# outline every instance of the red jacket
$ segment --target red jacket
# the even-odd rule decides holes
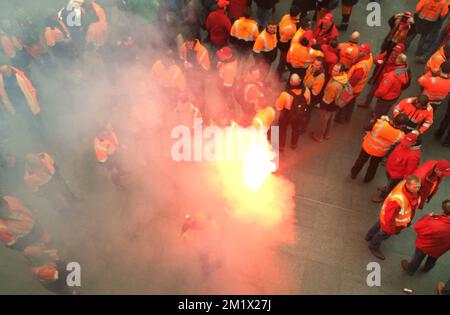
[[[228,7],[228,13],[231,20],[236,20],[239,18],[244,16],[244,14],[245,10],[249,3],[249,0],[230,0],[230,3]]]
[[[209,34],[212,43],[219,46],[224,46],[227,44],[230,34],[231,27],[231,23],[228,17],[222,9],[218,9],[218,10],[211,12],[208,17],[206,21],[205,26]]]
[[[339,33],[334,23],[333,23],[331,27],[328,31],[324,32],[322,32],[321,28],[322,22],[319,22],[315,28],[313,34],[313,35],[316,40],[316,44],[320,45],[325,44],[332,40],[333,39],[338,39],[339,35]]]
[[[403,65],[401,66],[397,66],[389,72],[385,73],[377,88],[375,92],[375,96],[380,99],[387,101],[395,100],[399,98],[403,90],[408,84],[410,80],[410,76],[407,65]]]
[[[415,175],[420,178],[422,186],[420,192],[421,199],[418,208],[423,209],[426,200],[428,203],[437,191],[441,182],[442,182],[443,178],[438,178],[437,176],[433,175],[433,171],[435,167],[438,162],[437,160],[431,160],[424,163],[417,168],[413,173]]]
[[[416,243],[416,248],[417,248],[426,254],[434,258],[438,258],[450,250],[450,217],[443,215],[434,215],[426,214],[415,224],[414,228],[417,234]]]
[[[399,213],[401,209],[399,204],[394,201],[389,201],[386,205],[384,216],[385,220],[385,224],[381,224],[381,229],[388,234],[392,235],[400,233],[404,227],[397,227],[395,223],[395,219]],[[406,185],[403,189],[403,193],[410,202],[412,208],[411,221],[412,221],[420,197],[412,194],[406,190]]]
[[[433,123],[434,112],[432,107],[429,103],[426,109],[418,109],[413,103],[416,98],[408,98],[403,100],[398,104],[394,108],[393,114],[395,118],[400,112],[406,114],[409,118],[409,122],[408,126],[411,129],[417,129],[422,134],[430,128]]]
[[[336,65],[339,61],[339,55],[338,50],[337,48],[333,48],[329,45],[328,44],[324,44],[320,46],[324,54],[326,68],[327,70],[327,74],[330,75],[335,64]]]
[[[406,179],[418,166],[420,162],[421,156],[421,146],[414,146],[409,148],[401,144],[398,144],[389,156],[386,162],[386,169],[389,175],[394,179]]]

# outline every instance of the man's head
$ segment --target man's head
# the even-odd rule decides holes
[[[292,6],[290,9],[290,15],[291,19],[297,23],[300,21],[301,10],[296,6]]]
[[[313,65],[313,67],[314,71],[318,71],[323,67],[324,59],[323,57],[318,57],[314,60]]]
[[[309,41],[307,38],[304,37],[300,39],[300,44],[305,47],[308,47],[310,42]]]
[[[274,21],[270,21],[267,25],[266,27],[266,31],[270,34],[272,35],[277,33],[277,25]]]
[[[299,86],[301,83],[301,79],[299,75],[295,73],[290,76],[290,80],[289,82],[290,86]]]
[[[337,39],[333,39],[329,42],[329,46],[335,49],[338,48],[339,43]]]
[[[358,43],[360,39],[360,33],[358,32],[353,32],[349,38],[349,42],[353,43],[358,44]]]
[[[197,35],[193,33],[189,33],[186,37],[185,41],[187,49],[193,49],[195,46],[197,39]]]
[[[322,18],[321,22],[322,24],[322,28],[327,29],[332,26],[333,22],[333,15],[332,13],[328,13]]]
[[[342,75],[345,71],[345,66],[339,63],[337,63],[337,64],[333,66],[331,75],[334,77]]]
[[[218,8],[223,10],[225,11],[229,5],[231,3],[227,0],[218,0],[217,2],[217,6]]]
[[[442,202],[442,208],[444,215],[450,216],[450,199],[447,199]]]
[[[230,47],[226,46],[216,52],[216,54],[219,60],[222,61],[227,61],[232,59],[233,57],[232,49]]]
[[[413,175],[409,175],[406,180],[406,189],[410,192],[414,194],[417,194],[419,191],[421,187],[421,183],[419,178],[417,176]]]
[[[395,52],[397,54],[401,54],[405,52],[406,46],[405,48],[405,44],[401,43],[400,43],[395,46],[394,45],[393,52]]]
[[[450,74],[450,62],[448,61],[441,63],[440,70],[441,76],[448,77]]]
[[[369,43],[366,43],[362,44],[359,48],[359,56],[366,56],[370,54],[371,52],[371,45]]]
[[[394,117],[393,122],[394,126],[395,126],[400,129],[401,128],[403,128],[409,122],[409,118],[406,114],[402,113],[401,113]]]
[[[403,54],[399,54],[396,59],[395,62],[396,65],[406,65],[408,61],[407,55],[402,53]]]
[[[439,177],[443,177],[450,176],[450,162],[446,160],[441,160],[439,161],[438,161],[434,169],[435,174]]]
[[[426,109],[428,105],[429,101],[429,99],[427,95],[424,95],[422,94],[418,96],[414,102],[415,107],[419,109]]]
[[[310,19],[306,17],[302,19],[301,19],[300,23],[300,27],[304,30],[308,30],[312,28],[312,23]]]

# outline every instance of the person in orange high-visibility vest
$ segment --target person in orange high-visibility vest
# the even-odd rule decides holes
[[[371,52],[371,46],[367,43],[363,43],[359,48],[359,56],[356,62],[350,69],[348,73],[349,82],[353,89],[353,97],[351,101],[344,107],[338,110],[335,121],[339,123],[349,123],[351,119],[358,96],[361,94],[369,78],[373,64],[373,58]]]
[[[5,195],[0,197],[0,243],[11,249],[22,251],[28,246],[37,243],[48,243],[50,240],[50,236],[40,225],[35,219],[31,210],[27,207],[18,199],[12,196]]]
[[[304,37],[305,32],[310,31],[312,31],[312,23],[310,19],[306,17],[300,20],[300,26],[296,32],[291,40],[291,48],[294,43],[299,43],[300,39],[303,37]]]
[[[408,117],[408,122],[405,127],[405,131],[410,132],[414,132],[418,134],[422,134],[426,132],[432,125],[434,120],[434,112],[433,108],[430,104],[427,96],[422,94],[416,97],[408,98],[404,99],[398,104],[394,107],[393,112],[394,117],[400,114],[406,114]]]
[[[86,31],[86,44],[88,47],[91,46],[97,49],[105,45],[107,41],[108,37],[108,26],[104,9],[96,1],[90,0],[85,0],[84,3],[85,6],[90,6],[97,18],[96,22],[89,24],[89,25]]]
[[[374,256],[384,261],[385,256],[380,249],[381,243],[393,235],[399,234],[402,230],[410,226],[412,221],[420,199],[419,191],[421,187],[421,181],[416,175],[409,175],[407,179],[399,183],[386,198],[381,209],[379,219],[370,229],[367,233],[365,239],[366,241],[370,242],[369,249]]]
[[[263,72],[263,76],[266,76],[269,71],[272,64],[277,57],[277,46],[278,42],[277,37],[277,24],[272,21],[267,24],[265,29],[261,32],[257,38],[253,47],[253,52],[255,60],[261,67]]]
[[[426,49],[432,45],[438,33],[443,21],[449,12],[448,0],[420,0],[416,6],[416,14],[415,18],[416,28],[416,32],[409,37],[407,43],[408,48],[416,35],[420,34],[420,40],[417,47],[416,54],[417,61],[426,62],[425,57]]]
[[[41,153],[31,153],[26,155],[25,172],[24,181],[29,190],[34,193],[44,196],[50,203],[55,210],[62,210],[67,213],[72,202],[76,201],[77,199],[74,194],[69,188],[66,182],[61,175],[53,159],[49,154],[43,152]]]
[[[3,23],[0,27],[0,41],[3,52],[6,57],[12,60],[17,57],[19,51],[23,49],[22,45],[12,29],[11,21],[7,19],[0,21]]]
[[[428,96],[430,103],[433,107],[435,112],[441,104],[447,97],[450,92],[450,62],[446,61],[447,62],[442,63],[440,69],[440,76],[432,76],[431,72],[429,72],[418,79],[419,84],[423,89],[422,94]]]
[[[372,119],[369,124],[365,128],[366,132],[360,153],[351,170],[351,178],[355,179],[365,164],[370,158],[370,163],[364,178],[365,183],[372,181],[376,174],[379,164],[386,155],[405,135],[402,130],[408,121],[408,116],[404,114],[400,114],[391,121],[387,116],[382,116],[379,120]]]
[[[233,53],[230,47],[226,46],[219,50],[218,50],[216,54],[219,60],[218,65],[217,63],[218,77],[217,86],[222,95],[222,99],[224,100],[226,105],[230,111],[234,111],[234,102],[232,94],[234,85],[236,80],[238,69],[238,62]]]
[[[301,38],[299,43],[294,43],[289,50],[287,55],[287,59],[288,67],[291,73],[295,73],[299,75],[303,79],[306,73],[307,68],[312,64],[317,57],[323,57],[323,51],[313,49],[310,45],[310,41],[305,37]]]
[[[348,70],[355,64],[359,56],[359,45],[358,45],[360,38],[360,33],[358,32],[353,32],[349,38],[349,42],[339,44],[338,48],[339,52],[339,62]]]
[[[279,40],[278,47],[280,51],[280,59],[277,70],[279,76],[281,77],[286,67],[286,60],[287,54],[291,44],[291,41],[297,31],[297,25],[300,21],[300,15],[301,13],[299,8],[293,5],[290,9],[290,13],[283,17],[279,24]]]
[[[118,139],[114,130],[111,124],[107,124],[105,128],[99,129],[95,136],[94,143],[94,147],[96,158],[98,162],[104,164],[111,174],[111,178],[115,185],[121,189],[125,189],[122,179],[123,174],[124,175],[119,163],[118,152],[124,146],[120,146]]]
[[[71,37],[69,30],[63,21],[56,15],[52,15],[47,19],[44,32],[45,39],[47,47],[49,47],[51,51],[55,57],[64,58],[74,58],[73,52],[74,54]]]
[[[440,72],[440,67],[443,62],[450,61],[450,42],[449,42],[444,46],[443,46],[431,56],[426,65],[425,70],[427,72],[431,72],[433,76],[438,76]]]
[[[251,18],[251,8],[247,7],[245,10],[244,16],[236,20],[233,24],[230,31],[230,43],[234,45],[240,54],[244,54],[252,50],[253,47],[256,40],[259,35],[259,30],[257,22]]]
[[[49,248],[43,244],[34,244],[26,247],[24,250],[24,255],[33,275],[42,285],[46,289],[53,293],[67,295],[76,294],[75,290],[67,285],[67,277],[69,273],[67,270],[67,262],[61,261],[57,249]]]

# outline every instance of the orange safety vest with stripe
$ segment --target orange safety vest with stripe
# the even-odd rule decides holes
[[[3,199],[6,203],[9,209],[8,213],[0,216],[0,241],[7,246],[11,246],[15,244],[18,239],[25,236],[30,233],[34,225],[34,221],[32,217],[31,211],[21,203],[18,199],[11,196],[4,196]]]
[[[230,88],[234,85],[238,70],[238,60],[234,60],[230,62],[219,62],[217,66],[218,70],[219,76],[223,83],[223,86]]]
[[[353,87],[353,92],[355,95],[360,94],[363,90],[366,84],[369,79],[370,72],[373,65],[373,58],[371,54],[370,57],[371,58],[362,60],[356,64],[351,67],[349,72],[348,75],[349,80],[357,69],[363,69],[364,73],[364,77]]]
[[[378,119],[370,132],[368,132],[364,138],[362,146],[365,152],[373,156],[378,157],[382,157],[386,155],[392,147],[393,145],[397,143],[404,137],[404,133],[400,130],[393,127],[389,122],[382,119]]]
[[[96,47],[102,47],[106,42],[108,38],[108,27],[106,19],[106,15],[104,10],[97,2],[92,2],[91,5],[98,18],[98,21],[89,25],[86,34],[86,44],[92,44]]]
[[[395,218],[395,227],[407,227],[410,222],[411,222],[412,218],[412,207],[408,198],[404,194],[403,190],[406,184],[405,180],[401,181],[391,192],[387,197],[384,202],[380,212],[380,223],[385,226],[387,223],[385,219],[385,211],[387,204],[393,201],[397,203],[401,208],[399,212]]]
[[[429,21],[434,22],[438,20],[440,16],[445,17],[448,12],[448,0],[420,0],[416,7],[416,9],[419,18],[425,20]]]
[[[433,123],[434,117],[434,112],[433,107],[429,103],[425,109],[420,109],[416,107],[413,103],[416,99],[415,97],[412,98],[408,98],[403,100],[398,104],[394,108],[393,113],[394,117],[401,113],[406,114],[409,118],[409,123],[407,128],[412,130],[418,128],[419,132],[422,134],[430,128]]]
[[[339,45],[340,55],[340,63],[344,65],[346,69],[350,69],[354,63],[355,63],[358,58],[359,54],[359,48],[357,44],[349,42],[350,43],[343,43]]]
[[[39,103],[37,99],[36,91],[30,80],[26,76],[23,72],[18,69],[14,67],[10,67],[13,71],[13,75],[15,75],[18,84],[27,101],[29,107],[33,115],[37,115],[40,111],[40,107]],[[11,114],[15,114],[15,110],[12,103],[7,94],[4,87],[3,75],[0,72],[0,96],[7,111],[11,113]]]
[[[270,52],[277,48],[277,35],[275,34],[270,34],[265,30],[261,32],[257,38],[253,47],[253,50],[255,53]]]
[[[57,250],[53,250],[43,249],[42,255],[35,257],[26,254],[26,248],[25,250],[25,257],[30,267],[32,274],[42,283],[47,284],[56,281],[59,277],[57,266],[58,257]]]
[[[323,56],[322,52],[309,47],[304,46],[299,43],[292,44],[288,51],[287,56],[287,61],[292,67],[297,68],[306,68],[313,63],[317,56]]]
[[[45,31],[45,35],[46,43],[48,47],[52,47],[56,45],[58,43],[64,41],[64,40],[69,38],[69,31],[64,23],[59,19],[58,18],[58,23],[61,28],[56,27],[50,28],[52,27],[47,27]]]
[[[262,127],[266,130],[269,130],[270,126],[271,126],[275,119],[275,114],[276,116],[275,110],[270,106],[268,106],[259,110],[258,110],[255,116],[252,121],[252,125],[256,128],[258,128]]]
[[[450,78],[447,78],[439,76],[432,77],[431,74],[427,74],[421,77],[420,77],[418,81],[421,86],[424,87],[422,94],[428,96],[430,102],[440,102],[445,100],[447,96],[450,92]]]
[[[303,35],[305,32],[305,30],[304,29],[300,27],[296,32],[292,39],[291,44],[291,46],[296,43],[299,43],[300,39]]]
[[[257,22],[251,19],[248,19],[244,17],[241,17],[233,23],[230,33],[231,36],[240,40],[243,40],[247,42],[255,42],[259,34],[259,31]]]
[[[158,60],[153,64],[151,72],[154,79],[160,82],[162,87],[167,88],[172,88],[177,89],[180,91],[186,91],[186,79],[181,69],[175,64],[173,64],[168,67],[165,66],[161,60]]]
[[[324,86],[325,82],[325,71],[323,68],[321,69],[317,72],[314,71],[314,69],[313,65],[310,65],[307,70],[305,75],[304,82],[305,86],[309,88],[312,92],[314,96],[318,96],[321,92]]]
[[[8,36],[5,34],[1,34],[0,37],[1,44],[6,57],[10,58],[14,58],[16,56],[17,50],[19,50],[23,49],[23,47],[20,42],[17,38],[16,36]]]
[[[284,43],[288,43],[293,38],[297,31],[297,27],[296,22],[292,20],[290,14],[286,14],[282,19],[279,24],[280,42]]]
[[[303,95],[308,106],[310,104],[311,98],[311,94],[310,90],[306,87],[303,89],[293,89],[289,91],[282,91],[276,101],[275,108],[280,111],[284,109],[289,110],[291,110],[292,106],[294,102],[294,96],[291,94],[295,94],[297,96]]]
[[[40,165],[39,169],[33,170],[35,169],[31,169],[27,162],[26,167],[24,180],[28,188],[33,192],[37,192],[41,186],[45,185],[50,181],[53,176],[55,172],[55,166],[54,161],[50,155],[46,153],[39,153],[40,161]]]
[[[426,71],[430,71],[435,75],[439,73],[440,71],[441,64],[447,61],[447,59],[445,55],[444,47],[443,45],[440,49],[431,56],[426,65]]]
[[[210,70],[210,62],[208,50],[197,40],[193,48],[196,54],[196,61],[197,63],[203,70],[208,71]],[[180,51],[180,58],[185,61],[188,61],[188,49],[186,45],[186,43],[185,43],[181,46]]]
[[[97,161],[101,163],[105,163],[108,160],[109,156],[113,155],[116,151],[119,145],[119,143],[116,135],[114,131],[110,129],[107,136],[102,139],[98,138],[100,137],[95,137],[94,144],[94,145]]]

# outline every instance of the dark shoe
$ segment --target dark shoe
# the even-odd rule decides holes
[[[372,202],[375,203],[380,203],[384,201],[386,199],[384,198],[379,195],[376,195],[378,196],[374,196],[372,199]]]
[[[401,265],[403,269],[408,275],[412,276],[413,274],[409,269],[409,262],[405,259],[404,259],[401,261]]]
[[[425,265],[421,270],[421,271],[426,273],[430,271],[434,266],[434,265],[430,267],[428,267]]]
[[[347,31],[349,25],[346,23],[340,23],[342,24],[338,26],[338,30],[346,32],[344,31]]]
[[[324,139],[316,137],[314,133],[310,133],[310,137],[315,141],[320,143],[324,141],[322,140]]]
[[[365,103],[358,103],[357,106],[361,108],[368,108],[369,106],[369,104],[368,104],[364,102]]]
[[[369,249],[373,255],[381,260],[385,260],[385,257],[383,253],[378,249],[371,248],[369,245]]]

